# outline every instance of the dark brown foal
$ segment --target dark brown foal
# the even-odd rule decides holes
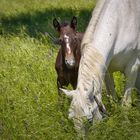
[[[72,85],[73,89],[75,89],[77,85],[77,81],[79,64],[81,56],[80,47],[81,43],[84,33],[80,33],[76,31],[77,19],[76,17],[73,17],[69,25],[67,22],[59,23],[56,18],[55,20],[54,18],[53,23],[54,28],[58,31],[59,35],[58,44],[60,44],[61,47],[60,48],[56,59],[55,68],[58,76],[57,79],[57,85],[59,91],[59,88],[63,88],[68,86],[70,84]]]

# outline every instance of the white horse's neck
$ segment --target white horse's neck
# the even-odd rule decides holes
[[[111,46],[114,46],[115,41],[117,37],[118,32],[117,31],[119,26],[117,21],[119,16],[117,12],[118,3],[119,4],[121,4],[117,1],[111,0],[100,0],[98,4],[92,15],[92,17],[89,24],[82,42],[82,52],[86,52],[83,50],[87,47],[85,46],[90,46],[97,50],[98,52],[96,53],[100,53],[103,57],[104,63],[103,61],[104,67],[104,68],[108,67],[111,57],[110,55],[113,55],[113,49],[115,49]],[[105,73],[104,71],[107,69],[104,69],[103,73]],[[91,54],[94,55],[96,54]],[[90,44],[92,45],[89,45]]]
[[[114,13],[117,9],[117,5],[113,6],[111,5],[113,4],[117,4],[117,3],[109,1],[107,5],[106,2],[106,1],[99,3],[98,7],[95,10],[95,12],[92,17],[87,30],[83,39],[82,46],[82,52],[85,52],[82,54],[79,71],[78,86],[81,87],[86,87],[88,90],[89,88],[88,87],[98,86],[96,85],[92,85],[92,81],[95,81],[94,84],[99,83],[99,85],[102,85],[100,82],[102,82],[101,79],[103,79],[106,71],[106,69],[110,61],[111,57],[113,54],[113,50],[112,46],[114,45],[115,40],[117,36],[117,28],[118,26],[116,21],[118,16],[117,13],[114,17]],[[111,11],[106,9],[110,9],[111,8],[113,9]],[[97,18],[95,23],[95,18]],[[85,80],[85,82],[82,81]],[[85,85],[80,85],[83,84]],[[99,87],[100,90],[100,86]]]
[[[81,44],[82,50],[84,48],[85,44],[91,41],[93,37],[92,35],[95,29],[96,25],[98,22],[98,20],[102,11],[104,5],[106,0],[99,0],[92,14],[92,17],[95,17],[91,19],[89,23],[89,25],[84,35],[84,39],[85,38],[83,42],[82,40],[82,46]]]
[[[91,19],[83,39],[81,49],[82,47],[82,56],[81,58],[78,79],[78,83],[77,87],[82,88],[80,87],[85,87],[88,89],[91,87],[95,87],[95,85],[92,85],[94,81],[94,84],[99,83],[100,79],[104,79],[104,76],[107,69],[109,65],[111,60],[116,56],[120,56],[121,52],[124,52],[129,54],[130,50],[135,49],[137,41],[136,40],[138,35],[139,25],[139,4],[140,0],[133,1],[131,0],[103,0],[99,1],[98,5],[94,11]],[[101,85],[102,84],[99,84],[99,89]],[[121,54],[121,58],[123,59],[123,57]],[[130,31],[131,33],[133,35],[130,35]],[[124,11],[121,10],[123,9]]]

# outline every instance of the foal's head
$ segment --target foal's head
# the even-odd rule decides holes
[[[63,57],[66,65],[68,68],[72,68],[74,67],[76,62],[75,58],[76,52],[77,43],[78,43],[77,41],[76,32],[77,18],[75,17],[73,17],[70,23],[64,22],[63,23],[59,23],[56,18],[53,20],[53,24],[54,28],[58,31],[59,35],[58,45],[59,44],[60,44],[62,48]]]

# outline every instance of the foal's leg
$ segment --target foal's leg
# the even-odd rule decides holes
[[[71,84],[74,90],[76,89],[77,85],[77,80],[73,81],[72,80]]]
[[[76,90],[77,85],[78,71],[78,69],[75,73],[75,70],[73,73],[73,70],[70,74],[70,83],[75,91],[75,88]]]
[[[58,76],[57,81],[58,95],[58,103],[60,107],[61,111],[62,110],[64,109],[64,105],[65,97],[63,93],[62,92],[61,90],[60,92],[60,88],[64,88],[68,86],[69,83],[68,82],[65,78],[66,77],[62,77]]]
[[[58,76],[57,79],[57,86],[58,92],[60,96],[62,95],[60,89],[60,88],[64,88],[68,86],[69,82],[66,80],[65,76]]]
[[[125,92],[123,99],[122,105],[126,105],[127,106],[131,105],[132,102],[131,95],[132,90],[135,86],[135,84],[137,76],[138,71],[140,64],[140,63],[139,59],[135,58],[133,59],[132,59],[130,63],[128,65],[125,70],[126,81]]]

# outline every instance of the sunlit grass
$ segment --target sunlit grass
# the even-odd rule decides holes
[[[59,48],[53,44],[49,37],[44,35],[46,32],[56,37],[58,37],[52,25],[53,18],[56,17],[60,20],[70,20],[74,14],[78,19],[78,30],[83,31],[85,30],[91,15],[91,11],[95,5],[95,1],[91,0],[65,0],[67,1],[59,0],[17,0],[0,0],[0,139],[5,140],[10,139],[19,140],[29,140],[33,139],[40,140],[73,140],[78,139],[74,129],[72,121],[67,118],[69,102],[66,98],[64,109],[62,111],[59,106],[56,82],[56,73],[54,67],[56,56]],[[116,90],[119,98],[118,104],[110,98],[106,96],[106,92],[103,93],[103,101],[107,109],[108,115],[103,121],[97,123],[89,127],[87,138],[91,140],[95,140],[99,139],[102,140],[131,139],[140,140],[140,119],[139,100],[136,93],[133,94],[133,107],[129,110],[124,110],[121,106],[121,100],[124,88],[123,87],[125,81],[124,76],[117,72],[115,75]]]

